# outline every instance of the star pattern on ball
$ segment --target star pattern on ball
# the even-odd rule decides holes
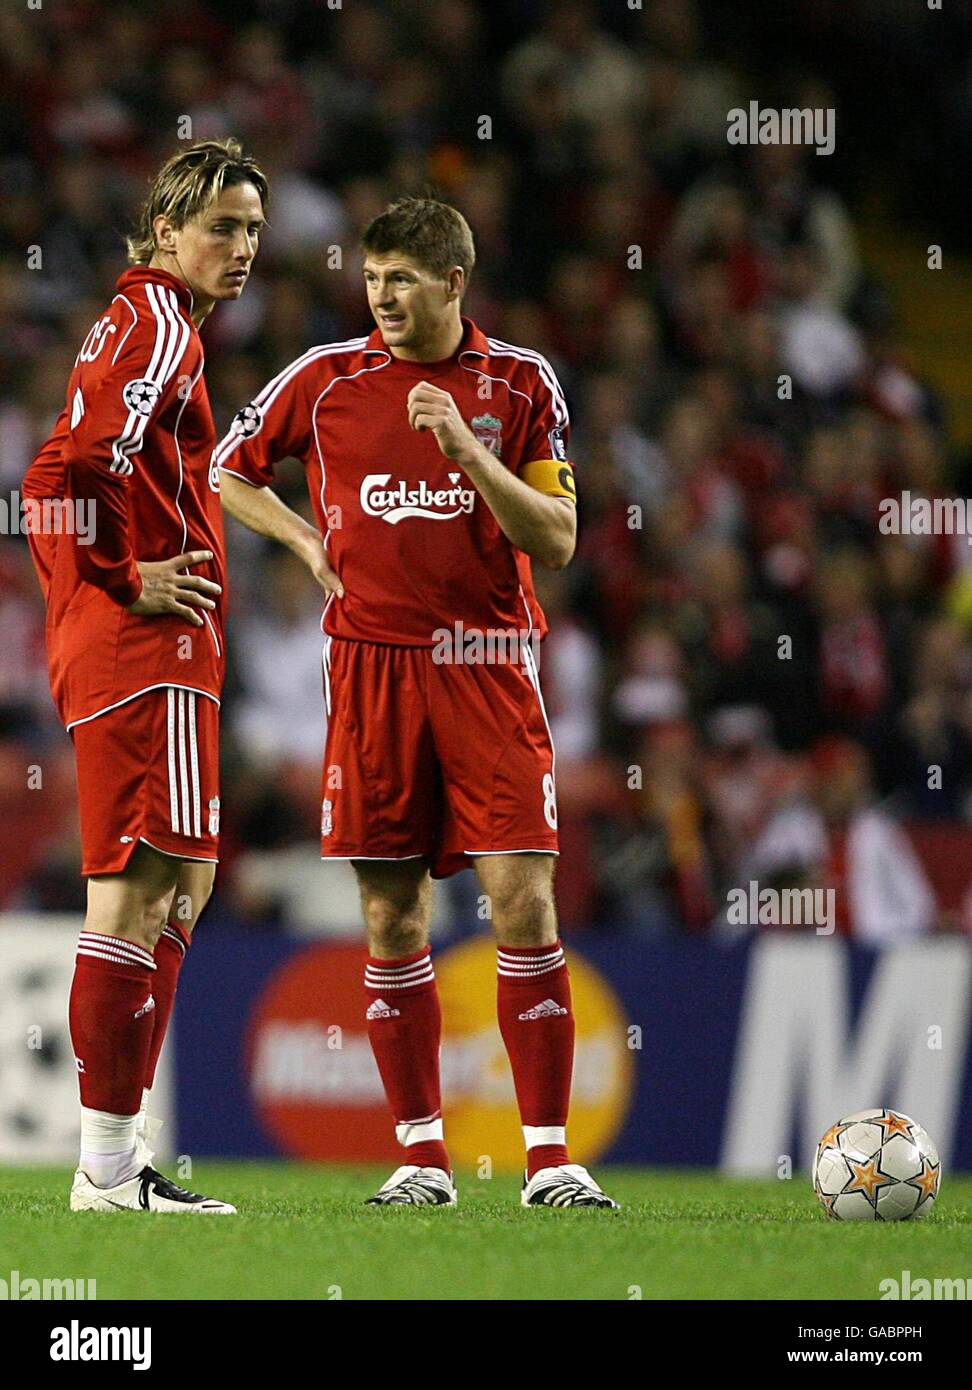
[[[877,1160],[872,1157],[862,1163],[847,1155],[846,1160],[853,1176],[850,1182],[844,1189],[844,1193],[863,1192],[869,1202],[874,1203],[876,1199],[876,1194],[882,1187],[893,1184],[895,1180],[880,1172]]]
[[[818,1144],[812,1172],[814,1194],[829,1217],[842,1221],[867,1220],[895,1222],[923,1215],[933,1206],[940,1190],[941,1164],[935,1147],[919,1123],[896,1109],[875,1107],[841,1119],[829,1127]],[[867,1206],[842,1200],[857,1193],[863,1195]],[[914,1195],[908,1198],[908,1187]]]
[[[927,1156],[923,1156],[922,1163],[922,1170],[915,1178],[910,1180],[910,1184],[919,1188],[922,1194],[921,1201],[935,1195],[938,1189],[940,1170],[940,1166],[931,1163]]]
[[[821,1139],[818,1148],[819,1152],[823,1152],[828,1147],[836,1144],[838,1136],[847,1126],[838,1121],[830,1127]]]
[[[884,1143],[897,1133],[911,1139],[912,1122],[906,1117],[892,1110],[885,1109],[881,1117],[874,1119],[873,1123],[881,1127],[884,1133]]]

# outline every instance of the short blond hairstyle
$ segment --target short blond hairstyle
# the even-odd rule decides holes
[[[152,182],[148,197],[141,211],[136,230],[127,239],[128,260],[133,264],[149,264],[157,249],[153,223],[158,216],[167,216],[178,230],[218,199],[225,188],[251,182],[257,190],[266,213],[269,189],[266,177],[254,159],[246,155],[237,139],[199,141],[172,156],[162,167]]]

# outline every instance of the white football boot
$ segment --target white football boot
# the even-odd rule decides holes
[[[136,1133],[135,1160],[141,1168],[136,1176],[113,1188],[97,1188],[80,1168],[76,1171],[71,1191],[70,1206],[73,1211],[91,1210],[104,1211],[131,1209],[164,1212],[223,1214],[237,1214],[236,1207],[218,1200],[202,1197],[178,1186],[166,1178],[153,1167],[154,1151],[149,1146],[157,1137],[163,1122],[142,1112],[139,1116]]]
[[[96,1187],[82,1170],[76,1170],[70,1196],[70,1210],[75,1211],[93,1211],[134,1210],[171,1213],[236,1214],[236,1208],[228,1203],[196,1194],[178,1186],[147,1164],[132,1178],[114,1187],[106,1188]]]
[[[396,1170],[375,1195],[367,1200],[366,1204],[391,1205],[457,1205],[457,1191],[451,1175],[439,1168],[404,1165]]]
[[[619,1208],[620,1204],[607,1196],[587,1170],[581,1165],[572,1163],[540,1169],[531,1179],[525,1176],[521,1196],[521,1205],[528,1206]]]

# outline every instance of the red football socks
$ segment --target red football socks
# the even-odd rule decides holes
[[[542,1168],[569,1163],[566,1130],[572,1075],[575,1030],[568,972],[560,941],[548,946],[521,948],[498,946],[498,983],[497,1008],[500,1031],[509,1057],[527,1150],[527,1170],[529,1178]]]
[[[81,931],[69,1004],[69,1025],[79,1076],[81,1102],[84,1107],[118,1116],[135,1115],[139,1110],[154,1027],[156,962],[150,952],[131,942],[115,936]]]
[[[153,1087],[158,1060],[172,1013],[180,969],[191,941],[191,933],[179,923],[169,922],[164,928],[155,948],[154,958],[156,966],[156,974],[153,981],[153,992],[155,1000],[154,1025],[143,1087],[149,1090]]]
[[[566,1136],[575,1034],[568,973],[560,942],[547,947],[498,948],[498,1015],[500,1030],[510,1061],[526,1145],[528,1174],[531,1178],[541,1168],[569,1163]],[[449,1158],[443,1142],[439,1072],[441,1014],[429,948],[391,962],[368,957],[365,973],[369,1038],[396,1125],[398,1141],[407,1147],[407,1163],[449,1169]]]
[[[369,1039],[396,1124],[396,1137],[406,1150],[406,1163],[450,1170],[449,1156],[443,1140],[439,1062],[441,1035],[441,1013],[429,947],[397,960],[380,960],[368,955],[365,970],[366,1015]]]

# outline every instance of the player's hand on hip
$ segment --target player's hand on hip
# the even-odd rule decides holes
[[[185,553],[167,560],[156,562],[136,562],[144,586],[140,596],[127,610],[142,617],[172,614],[181,615],[194,625],[204,626],[204,618],[196,609],[215,609],[214,598],[222,592],[220,584],[187,572],[191,566],[211,560],[214,556],[209,550]]]
[[[340,599],[344,599],[345,591],[342,582],[330,563],[321,537],[315,534],[299,552],[310,570],[315,580],[329,595],[334,594]]]
[[[429,429],[433,431],[441,451],[447,458],[455,459],[477,441],[460,413],[451,394],[423,380],[412,388],[407,398],[407,406],[410,427],[418,431]]]

